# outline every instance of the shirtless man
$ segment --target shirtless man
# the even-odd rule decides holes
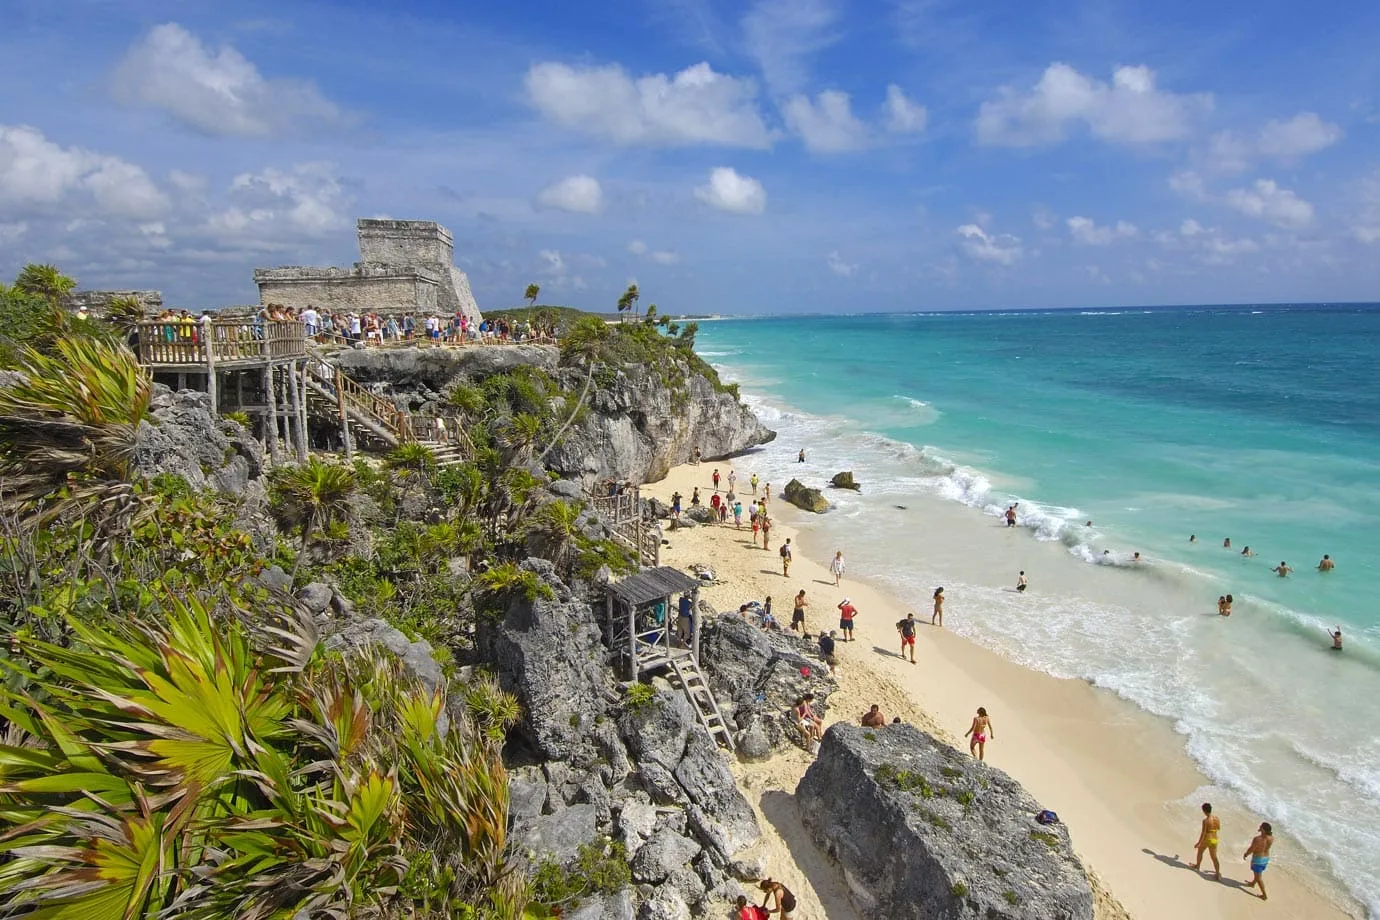
[[[1271,824],[1263,821],[1259,827],[1259,833],[1254,837],[1246,851],[1243,855],[1243,859],[1249,859],[1253,878],[1245,887],[1258,887],[1262,901],[1268,899],[1265,887],[1263,883],[1263,874],[1268,867],[1273,840]]]
[[[1220,829],[1220,819],[1212,814],[1212,807],[1210,803],[1203,803],[1201,807],[1204,815],[1201,826],[1199,837],[1195,845],[1196,851],[1195,861],[1192,865],[1193,869],[1200,870],[1203,855],[1206,850],[1212,861],[1216,880],[1221,881],[1220,866],[1217,851]]]
[[[981,760],[985,760],[985,741],[995,739],[993,727],[985,708],[979,707],[971,725],[964,737],[970,737],[970,754],[976,756]]]
[[[1004,515],[1007,528],[1016,527],[1017,519],[1016,504],[1011,504],[1006,510]]]
[[[1280,566],[1272,568],[1272,571],[1279,575],[1280,578],[1287,577],[1293,570],[1283,561],[1281,561]]]
[[[1317,567],[1318,571],[1323,572],[1328,572],[1334,569],[1335,564],[1328,554],[1324,554]]]
[[[901,638],[901,644],[900,657],[905,658],[907,647],[910,651],[910,660],[912,664],[916,664],[915,655],[916,625],[913,611],[906,618],[898,622],[896,626]]]
[[[1028,589],[1028,580],[1023,569],[1019,573],[1018,582],[1016,588],[1018,592],[1023,593]]]
[[[788,577],[789,569],[792,559],[792,552],[791,539],[787,538],[785,542],[781,547],[779,553],[781,559],[783,570],[783,577]]]
[[[881,712],[878,704],[872,704],[868,712],[861,715],[861,725],[865,727],[883,727],[886,723],[885,716]]]
[[[1343,636],[1339,625],[1337,626],[1334,632],[1330,633],[1332,641],[1332,650],[1340,652],[1343,650]]]
[[[790,629],[795,632],[798,628],[802,635],[805,631],[805,611],[809,604],[805,597],[805,589],[801,589],[795,597]]]

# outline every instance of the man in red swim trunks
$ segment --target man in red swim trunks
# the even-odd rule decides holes
[[[905,659],[907,647],[910,651],[910,662],[915,665],[915,652],[916,624],[913,611],[907,615],[906,619],[899,621],[896,625],[901,638],[901,647],[900,656]]]

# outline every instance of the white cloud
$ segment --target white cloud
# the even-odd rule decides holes
[[[1192,218],[1188,218],[1183,221],[1180,227],[1179,233],[1185,237],[1193,237],[1201,235],[1206,232],[1202,225]]]
[[[757,108],[755,82],[716,73],[707,63],[696,64],[670,77],[660,73],[633,79],[620,66],[576,67],[554,62],[532,65],[524,80],[530,103],[548,119],[560,125],[627,145],[669,146],[702,144],[767,149],[773,140]]]
[[[867,128],[851,112],[849,94],[833,90],[821,92],[814,101],[803,95],[792,96],[782,107],[783,117],[792,131],[800,136],[808,149],[815,152],[830,153],[860,149],[867,144]]]
[[[1227,205],[1244,214],[1286,228],[1300,228],[1310,224],[1314,217],[1313,206],[1290,190],[1280,187],[1272,180],[1261,179],[1256,181],[1250,189],[1230,189],[1222,199]]]
[[[1114,72],[1111,85],[1088,78],[1064,63],[1053,63],[1046,70],[1037,84],[1026,94],[1005,86],[997,100],[982,103],[976,125],[978,141],[987,145],[1032,146],[1062,141],[1068,124],[1081,121],[1095,137],[1114,143],[1143,144],[1179,139],[1189,135],[1195,118],[1211,109],[1212,101],[1210,94],[1179,95],[1156,89],[1154,71],[1145,66],[1122,66]]]
[[[1133,225],[1125,221],[1118,221],[1115,225],[1099,226],[1090,218],[1075,216],[1067,219],[1066,223],[1074,240],[1085,245],[1106,246],[1120,239],[1134,238],[1138,233],[1138,229]]]
[[[1270,120],[1254,135],[1246,135],[1233,131],[1223,131],[1212,136],[1204,160],[1206,166],[1215,172],[1228,175],[1244,172],[1256,159],[1271,159],[1284,163],[1290,163],[1331,146],[1342,139],[1344,132],[1339,126],[1325,122],[1314,112],[1301,112],[1287,121]]]
[[[1270,120],[1261,131],[1258,140],[1258,150],[1264,156],[1289,160],[1315,153],[1336,143],[1344,136],[1340,126],[1324,122],[1317,114],[1303,111],[1287,121]]]
[[[667,266],[678,264],[682,258],[677,252],[664,250],[656,250],[648,253],[648,258],[654,263]]]
[[[841,277],[852,277],[856,273],[858,266],[854,263],[848,263],[841,256],[837,250],[830,252],[826,259],[826,263],[829,269],[835,274]]]
[[[1011,266],[1021,258],[1023,251],[1019,238],[1008,234],[989,234],[976,224],[969,224],[958,227],[956,232],[963,238],[962,248],[974,260],[993,263],[1003,266]]]
[[[633,240],[628,244],[627,249],[631,254],[638,255],[642,255],[649,251],[646,243],[640,240]]]
[[[598,181],[587,175],[575,175],[566,178],[542,190],[537,197],[538,204],[544,207],[557,209],[575,213],[596,214],[602,209],[603,203],[602,189]]]
[[[336,105],[323,97],[311,82],[289,79],[267,79],[238,51],[227,44],[213,51],[179,24],[169,23],[156,27],[131,47],[112,75],[112,90],[121,101],[164,109],[180,121],[204,133],[214,135],[264,136],[295,132],[305,128],[344,123],[349,120]]]
[[[756,0],[742,20],[745,44],[749,52],[757,61],[768,86],[776,93],[792,93],[806,84],[808,76],[808,60],[812,55],[834,43],[840,36],[833,28],[839,12],[833,0]]]
[[[349,204],[343,189],[327,164],[299,164],[289,171],[268,168],[258,173],[243,173],[236,176],[230,186],[231,207],[211,216],[207,227],[213,234],[234,239],[258,239],[277,237],[321,236],[340,232],[349,226],[347,211]]]
[[[141,219],[159,216],[169,208],[167,198],[141,168],[117,157],[93,152],[79,147],[63,147],[47,139],[42,132],[32,127],[0,125],[0,203],[12,209],[50,209],[62,205],[74,194],[89,194],[100,216]]]
[[[25,236],[28,230],[28,224],[25,222],[11,222],[7,223],[0,223],[0,245],[14,242]]]
[[[538,254],[541,259],[546,263],[545,269],[552,275],[559,275],[563,273],[566,267],[563,257],[559,251],[543,249]]]
[[[919,133],[925,129],[927,122],[927,110],[925,106],[911,102],[897,84],[890,84],[887,88],[886,99],[887,129],[895,133]]]
[[[1197,173],[1190,170],[1174,174],[1169,178],[1168,183],[1173,190],[1187,197],[1197,200],[1206,200],[1208,196],[1206,185],[1202,177]]]
[[[765,190],[757,179],[741,175],[730,167],[720,167],[712,170],[707,184],[693,189],[696,198],[714,208],[732,213],[745,214],[761,214],[765,211],[767,196]]]
[[[1368,245],[1380,242],[1380,170],[1376,170],[1361,180],[1358,185],[1356,197],[1359,206],[1357,215],[1351,230],[1352,236],[1359,241]]]
[[[1167,249],[1185,252],[1196,262],[1207,265],[1220,266],[1234,262],[1238,256],[1251,254],[1260,251],[1260,244],[1250,238],[1228,238],[1219,227],[1206,227],[1195,219],[1187,218],[1180,225],[1177,232],[1161,231],[1154,234],[1154,239]],[[1159,260],[1149,259],[1146,264],[1153,272],[1165,267]]]

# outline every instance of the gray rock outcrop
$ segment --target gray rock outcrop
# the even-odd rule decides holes
[[[559,356],[558,348],[547,345],[509,345],[459,348],[437,348],[421,346],[404,348],[346,349],[332,359],[346,374],[362,384],[381,387],[385,393],[392,395],[423,391],[439,394],[458,378],[476,380],[500,373],[508,373],[521,366],[533,366],[548,372],[555,370]]]
[[[382,646],[397,656],[406,671],[415,677],[427,688],[433,690],[442,685],[444,677],[440,666],[435,659],[433,647],[425,640],[412,641],[402,632],[381,619],[373,618],[351,624],[328,638],[325,643],[327,649],[360,649],[373,645]]]
[[[1033,819],[1042,807],[1008,775],[962,754],[909,725],[890,725],[874,730],[837,722],[826,734],[818,756],[799,783],[796,794],[803,819],[815,842],[843,867],[854,901],[865,915],[910,920],[1093,920],[1093,897],[1086,874],[1062,825],[1042,826]]]
[[[783,748],[802,743],[791,712],[796,702],[807,693],[814,694],[816,710],[822,714],[836,685],[819,657],[816,643],[779,630],[763,630],[734,614],[706,620],[702,640],[701,657],[711,686],[728,721],[736,728],[735,743],[743,760],[764,760]]]
[[[791,479],[787,484],[782,493],[782,499],[802,509],[816,513],[824,513],[831,506],[820,490],[807,487],[797,479]]]
[[[180,476],[196,490],[209,488],[243,498],[261,497],[264,462],[262,447],[249,431],[237,422],[213,415],[209,394],[185,390],[176,392],[156,383],[150,405],[150,420],[141,423],[137,432],[134,465],[140,475],[150,477],[165,473]]]

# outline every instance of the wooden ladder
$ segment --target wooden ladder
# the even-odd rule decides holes
[[[734,741],[711,690],[701,670],[692,657],[674,656],[668,661],[680,684],[680,688],[690,703],[700,723],[712,737],[732,752],[736,752]]]

